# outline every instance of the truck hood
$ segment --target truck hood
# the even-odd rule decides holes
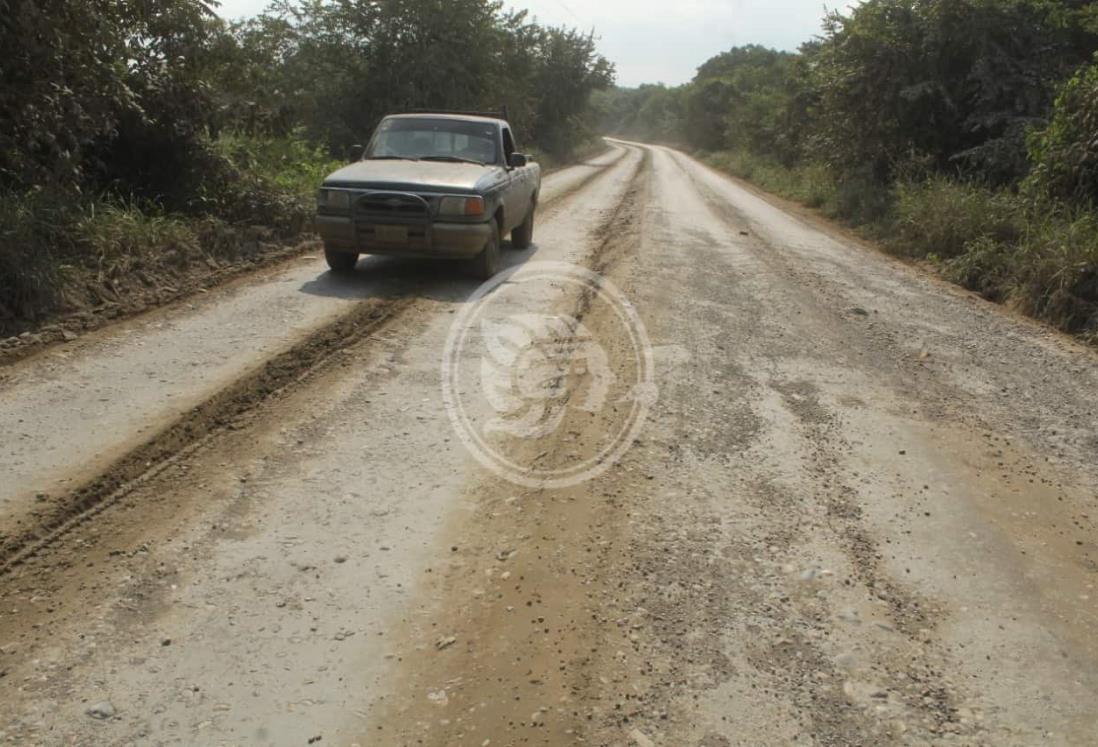
[[[340,187],[357,187],[406,191],[429,191],[433,192],[450,191],[461,193],[484,192],[503,179],[503,170],[497,166],[433,161],[387,160],[363,160],[341,168],[327,177],[323,186]]]

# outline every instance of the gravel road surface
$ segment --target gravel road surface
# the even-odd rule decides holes
[[[505,253],[510,272],[488,293],[455,265],[366,257],[352,276],[331,276],[318,258],[302,258],[0,369],[0,742],[21,745],[662,745],[1095,745],[1098,735],[1098,355],[1072,341],[889,258],[844,233],[670,149],[612,140],[607,154],[546,177],[533,248]]]

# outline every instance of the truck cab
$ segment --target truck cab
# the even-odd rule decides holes
[[[540,166],[530,157],[518,151],[507,119],[480,114],[429,112],[386,116],[378,125],[367,147],[348,165],[326,177],[318,192],[316,225],[325,247],[325,256],[333,272],[350,272],[362,253],[469,260],[478,276],[487,279],[499,270],[503,237],[510,234],[512,247],[523,250],[531,245],[541,177]]]

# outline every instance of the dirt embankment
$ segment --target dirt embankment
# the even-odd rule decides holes
[[[282,261],[321,250],[319,244],[311,235],[277,241],[268,231],[258,228],[247,231],[243,236],[220,239],[221,251],[183,250],[157,255],[151,254],[105,267],[66,267],[58,291],[59,299],[56,307],[35,319],[0,319],[0,365],[24,358],[50,345],[73,341],[83,334],[109,324],[208,290],[231,280]]]

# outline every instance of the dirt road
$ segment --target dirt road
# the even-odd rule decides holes
[[[366,258],[353,278],[331,277],[309,258],[0,370],[3,567],[0,590],[0,739],[12,744],[331,745],[1089,745],[1098,742],[1098,359],[1092,351],[887,258],[667,149],[616,142],[606,155],[548,178],[533,249],[506,254],[516,272],[486,295],[447,265]]]

